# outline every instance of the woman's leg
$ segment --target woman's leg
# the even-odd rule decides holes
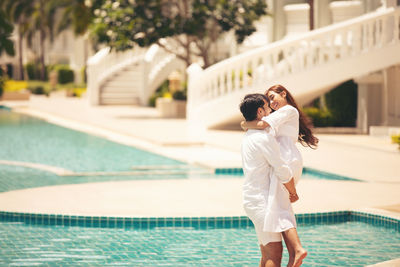
[[[282,235],[286,245],[286,247],[288,251],[289,256],[289,260],[287,266],[288,267],[289,267],[293,266],[295,255],[294,247],[292,245],[289,241],[285,232],[282,232]]]
[[[287,230],[282,233],[289,252],[289,261],[288,266],[293,267],[297,267],[301,266],[303,260],[307,255],[307,251],[303,248],[299,239],[298,234],[296,228],[292,228]]]
[[[260,248],[262,255],[260,263],[260,267],[279,267],[281,266],[282,252],[283,251],[282,242],[270,242],[265,245],[260,245]]]

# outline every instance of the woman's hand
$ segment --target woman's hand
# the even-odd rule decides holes
[[[293,203],[297,201],[298,199],[299,201],[299,198],[297,194],[298,193],[291,194],[290,192],[289,196],[290,202]]]
[[[246,121],[242,121],[240,124],[240,125],[242,129],[242,130],[247,131],[248,130]]]

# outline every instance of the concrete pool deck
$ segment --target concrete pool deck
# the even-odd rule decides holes
[[[0,193],[0,211],[8,211],[34,213],[49,213],[96,216],[160,217],[171,216],[227,216],[244,215],[241,203],[241,189],[243,178],[199,179],[195,177],[184,180],[150,180],[109,182],[54,186],[26,189]],[[101,136],[114,141],[137,147],[190,163],[214,168],[241,167],[240,144],[243,133],[239,131],[210,130],[202,133],[191,132],[188,123],[182,119],[161,119],[156,109],[145,107],[119,106],[104,106],[90,107],[85,99],[67,98],[60,96],[45,97],[33,96],[30,101],[18,102],[0,102],[0,104],[12,107],[14,111],[38,117],[59,125]],[[304,180],[300,182],[298,188],[300,199],[294,206],[296,213],[348,210],[375,211],[373,212],[400,218],[400,153],[389,138],[380,138],[363,135],[335,135],[319,134],[320,144],[318,150],[313,150],[299,146],[303,155],[305,166],[362,180],[366,182],[322,180]]]

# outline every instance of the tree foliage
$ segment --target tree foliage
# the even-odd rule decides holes
[[[57,2],[62,11],[61,19],[57,27],[57,32],[72,28],[76,36],[77,35],[82,35],[86,33],[95,16],[94,15],[93,11],[101,7],[105,0],[58,0]]]
[[[168,51],[172,52],[185,61],[187,65],[191,64],[196,56],[203,58],[204,68],[216,62],[210,55],[209,50],[224,33],[233,31],[239,43],[243,42],[245,37],[255,32],[254,21],[267,14],[265,0],[123,0],[113,1],[107,0],[99,9],[95,10],[96,19],[91,30],[93,36],[98,43],[104,43],[117,50],[124,50],[132,48],[136,45],[143,47],[156,43]],[[168,38],[168,43],[163,42],[163,38]]]
[[[11,36],[14,28],[12,24],[8,21],[7,22],[5,14],[2,9],[1,11],[0,9],[0,55],[1,55],[5,52],[7,55],[14,56],[15,52],[14,48],[14,44],[12,40],[11,41]]]

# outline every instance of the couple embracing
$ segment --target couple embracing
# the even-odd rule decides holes
[[[243,186],[243,206],[246,213],[253,223],[255,228],[262,256],[260,263],[260,267],[280,266],[282,255],[282,236],[284,240],[289,253],[289,259],[288,266],[299,267],[308,252],[302,247],[297,233],[295,216],[291,204],[299,199],[295,186],[302,173],[302,156],[295,145],[296,141],[313,148],[317,147],[318,140],[311,132],[311,124],[307,117],[300,111],[294,99],[286,88],[281,85],[275,85],[268,89],[265,94],[247,94],[239,106],[245,120],[241,125],[246,132],[242,142],[242,161],[245,178]]]

